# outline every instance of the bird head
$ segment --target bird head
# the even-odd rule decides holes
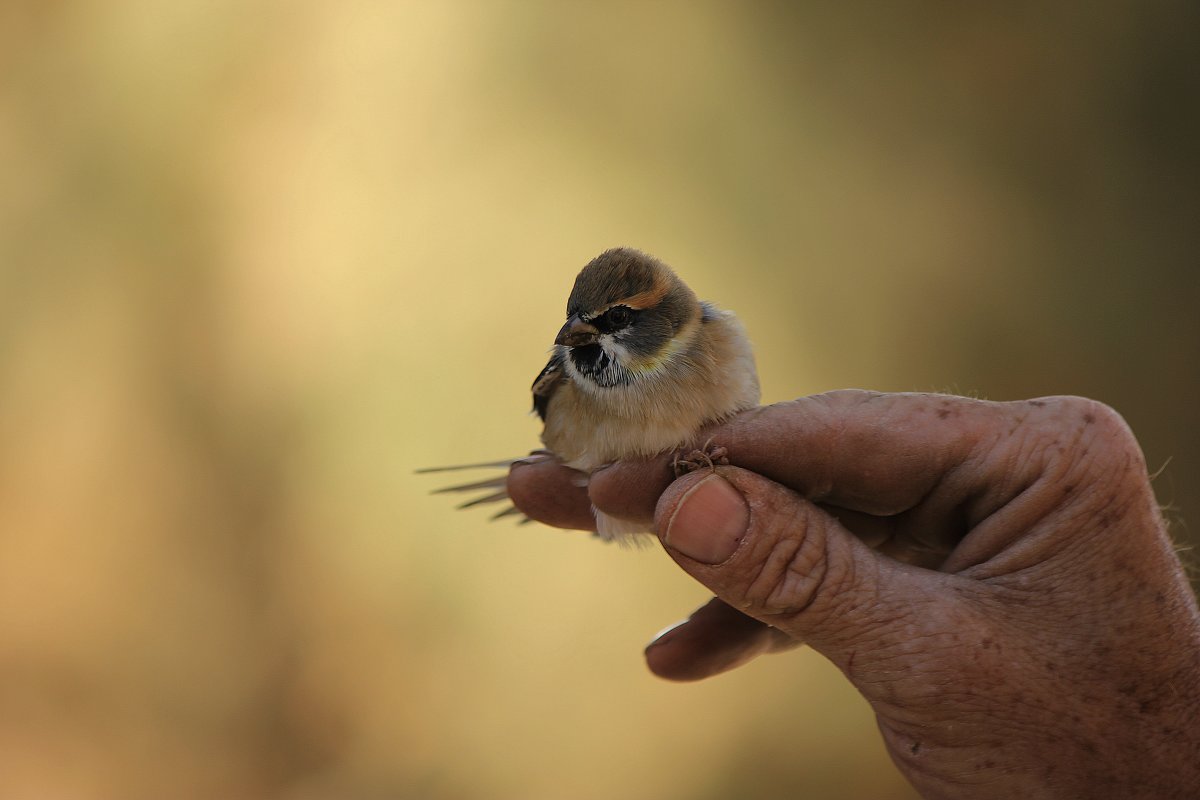
[[[577,277],[567,305],[567,318],[554,343],[562,348],[575,373],[601,387],[626,385],[653,374],[694,335],[703,310],[694,293],[664,263],[635,249],[618,248],[604,252],[586,265]]]

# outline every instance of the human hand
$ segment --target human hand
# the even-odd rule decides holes
[[[608,514],[651,523],[674,560],[718,597],[650,645],[645,655],[654,673],[673,679],[704,678],[769,651],[805,642],[834,662],[872,705],[887,747],[903,774],[927,797],[1192,797],[1200,793],[1200,611],[1162,524],[1136,440],[1116,413],[1095,401],[1065,397],[1001,404],[940,395],[886,395],[853,391],[827,394],[753,410],[702,433],[727,449],[732,465],[673,479],[669,455],[648,461],[619,463],[594,474],[586,490],[571,483],[570,472],[555,462],[516,466],[509,475],[509,493],[523,513],[561,527],[589,528],[591,504]]]

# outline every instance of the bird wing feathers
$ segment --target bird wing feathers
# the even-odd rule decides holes
[[[531,388],[533,397],[533,409],[544,422],[546,419],[548,406],[551,398],[556,391],[567,379],[562,366],[562,355],[556,351],[551,357],[548,363],[538,375]]]

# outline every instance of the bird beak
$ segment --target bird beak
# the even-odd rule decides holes
[[[599,336],[599,330],[592,325],[581,320],[576,316],[571,316],[559,332],[555,340],[555,345],[564,345],[570,347],[576,347],[594,344]]]

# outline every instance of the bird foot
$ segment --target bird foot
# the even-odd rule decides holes
[[[709,439],[702,448],[693,450],[684,457],[676,456],[672,464],[676,479],[705,467],[714,471],[718,465],[729,465],[728,452],[725,447],[716,445]]]

